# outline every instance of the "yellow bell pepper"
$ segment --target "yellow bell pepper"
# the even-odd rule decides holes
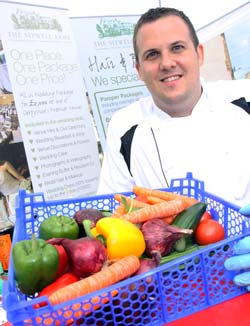
[[[137,226],[130,222],[119,218],[110,217],[100,218],[96,224],[94,232],[95,232],[99,235],[101,235],[105,238],[108,258],[111,259],[119,259],[128,255],[133,254],[139,257],[142,255],[145,250],[146,245],[145,242],[144,237],[141,231]]]

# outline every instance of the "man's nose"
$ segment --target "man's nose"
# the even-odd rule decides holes
[[[167,52],[163,52],[161,56],[160,65],[160,69],[165,70],[165,69],[169,69],[175,66],[176,64],[176,63],[173,56]]]

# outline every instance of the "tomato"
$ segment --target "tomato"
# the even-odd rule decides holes
[[[209,219],[213,219],[212,218],[211,214],[207,211],[205,211],[205,212],[202,216],[200,220],[201,221]]]
[[[206,245],[217,242],[221,240],[225,239],[225,232],[223,227],[220,223],[215,220],[211,219],[207,219],[200,222],[197,227],[194,234],[196,242],[200,245]]]

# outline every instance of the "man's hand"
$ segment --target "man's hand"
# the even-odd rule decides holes
[[[227,270],[234,271],[245,269],[250,269],[250,236],[246,236],[246,237],[240,240],[234,245],[233,250],[235,255],[225,260],[224,265]],[[246,286],[248,291],[250,291],[250,271],[245,271],[235,276],[233,280],[236,285],[239,286]],[[250,217],[250,204],[248,204],[240,209],[239,212],[243,215]]]
[[[250,217],[250,204],[247,205],[242,207],[239,211],[242,215],[244,215],[248,217]]]

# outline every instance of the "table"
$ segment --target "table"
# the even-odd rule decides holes
[[[165,324],[165,326],[228,326],[250,326],[250,293],[247,293],[227,301],[201,311],[181,319]],[[11,323],[7,322],[3,324],[0,323],[0,326],[11,326]]]
[[[186,317],[167,324],[165,326],[220,326],[250,326],[250,293],[246,293],[223,303],[218,304]]]

